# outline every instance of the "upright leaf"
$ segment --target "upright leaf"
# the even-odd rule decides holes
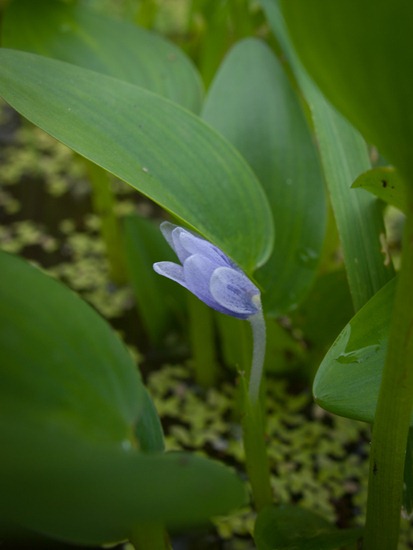
[[[343,251],[345,264],[354,307],[358,309],[394,275],[392,265],[385,265],[381,249],[381,235],[384,235],[384,227],[379,206],[373,197],[362,190],[352,190],[351,185],[358,176],[370,168],[366,144],[359,134],[326,100],[308,76],[301,64],[291,42],[280,10],[276,0],[261,0],[275,34],[289,59],[295,75],[311,110],[317,140],[319,144],[321,159]]]
[[[396,165],[405,177],[410,177],[412,171],[413,129],[413,109],[411,99],[411,91],[413,87],[413,4],[404,0],[369,0],[365,1],[351,0],[337,4],[328,0],[281,0],[284,15],[295,46],[303,62],[324,93],[362,133],[368,141],[375,144],[388,161]]]
[[[11,105],[30,120],[81,154],[124,180],[200,232],[226,252],[247,271],[264,262],[271,251],[273,236],[271,213],[262,188],[251,170],[231,145],[198,118],[171,102],[131,84],[69,64],[28,53],[2,49],[0,53],[0,78],[1,94]]]
[[[257,39],[246,39],[235,46],[225,59],[211,86],[201,115],[232,142],[248,161],[265,189],[272,211],[276,237],[275,244],[271,258],[256,276],[264,289],[264,302],[268,312],[279,314],[286,311],[300,301],[314,278],[325,231],[326,209],[323,179],[315,147],[303,113],[293,90],[279,62],[269,48]]]

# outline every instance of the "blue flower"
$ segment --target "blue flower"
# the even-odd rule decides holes
[[[233,262],[217,247],[187,230],[168,222],[163,222],[160,227],[165,238],[176,254],[182,265],[166,261],[155,263],[153,267],[156,272],[177,282],[187,289],[210,307],[222,313],[241,319],[248,319],[261,311],[260,291],[248,278],[238,266]]]

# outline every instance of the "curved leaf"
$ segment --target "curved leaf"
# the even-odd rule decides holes
[[[186,525],[205,521],[213,515],[225,513],[244,502],[243,483],[226,467],[205,459],[184,454],[163,455],[161,428],[152,402],[143,388],[132,358],[106,322],[74,293],[19,258],[0,252],[0,379],[0,446],[2,450],[0,476],[0,512],[3,528],[9,526],[24,527],[54,537],[83,544],[108,542],[128,537],[137,524],[157,522],[170,525]],[[138,453],[137,445],[148,453]]]
[[[342,331],[326,355],[319,368],[314,381],[313,390],[315,399],[319,405],[335,414],[372,423],[374,418],[381,379],[387,348],[387,340],[396,282],[396,277],[377,293],[352,319]]]
[[[375,144],[383,155],[407,177],[411,174],[411,152],[413,148],[413,110],[411,101],[413,54],[413,4],[404,0],[370,0],[366,1],[350,0],[337,4],[328,0],[281,0],[283,12],[296,48],[308,70],[326,95],[363,134],[368,141]]]
[[[129,353],[105,321],[87,304],[61,284],[19,258],[0,251],[0,361],[1,383],[0,387],[1,419],[8,422],[17,432],[24,426],[30,425],[36,430],[46,430],[62,432],[90,441],[111,443],[118,446],[124,444],[130,445],[133,440],[133,427],[138,421],[142,405],[143,389],[139,374]]]
[[[362,188],[372,193],[379,198],[387,203],[392,205],[406,213],[408,206],[406,185],[404,180],[397,171],[392,167],[378,167],[370,170],[360,175],[354,182],[352,188]]]
[[[245,502],[246,497],[243,483],[229,468],[217,462],[193,455],[182,453],[161,454],[157,453],[143,454],[131,449],[95,448],[64,438],[54,437],[52,443],[47,433],[35,434],[28,430],[24,441],[9,434],[2,453],[0,508],[3,520],[57,538],[81,544],[99,544],[129,538],[135,526],[147,523],[158,523],[173,527],[182,527],[206,522],[211,516],[227,513]],[[0,420],[0,435],[5,431]]]
[[[252,171],[230,144],[195,116],[161,97],[125,82],[62,62],[23,52],[3,49],[0,53],[0,76],[1,94],[12,106],[31,121],[73,149],[127,182],[204,235],[208,239],[221,248],[247,271],[264,262],[270,253],[273,237],[271,214],[265,195]]]
[[[326,205],[323,178],[314,143],[298,100],[279,62],[266,44],[258,39],[251,38],[239,42],[228,54],[214,80],[207,96],[202,113],[203,118],[216,128],[237,147],[257,175],[266,192],[272,211],[276,237],[272,256],[265,266],[256,275],[265,292],[263,298],[267,312],[279,314],[296,305],[303,297],[314,278],[324,237],[326,217]]]
[[[352,190],[351,185],[356,178],[371,167],[366,144],[362,137],[349,122],[336,111],[317,88],[304,69],[290,40],[278,0],[260,0],[264,7],[269,21],[287,56],[310,109],[314,124],[315,134],[319,147],[322,164],[342,248],[354,308],[358,310],[394,275],[392,264],[384,264],[380,243],[380,235],[385,232],[381,210],[375,198],[361,190]]]
[[[168,98],[195,112],[199,112],[203,93],[201,79],[192,63],[180,49],[160,36],[127,22],[108,18],[89,10],[80,2],[68,4],[57,0],[38,0],[34,3],[30,0],[20,0],[11,3],[5,13],[2,25],[2,43],[5,47],[27,51],[51,57],[115,77],[133,84],[141,86]]]
[[[335,527],[322,517],[306,509],[291,505],[285,505],[277,508],[273,507],[264,508],[258,516],[255,528],[254,537],[258,550],[335,550],[356,542],[362,535],[362,528],[341,530]]]

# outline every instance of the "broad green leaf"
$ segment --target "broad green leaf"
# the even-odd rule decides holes
[[[162,206],[222,249],[247,271],[264,262],[271,251],[273,236],[271,213],[262,188],[248,165],[228,142],[198,118],[171,102],[131,84],[59,61],[23,52],[3,49],[0,53],[0,83],[2,97],[25,117],[82,155],[116,175]]]
[[[375,144],[383,155],[402,172],[405,177],[409,177],[412,171],[413,129],[413,108],[411,98],[413,83],[412,67],[413,63],[413,4],[404,0],[366,0],[362,2],[355,0],[337,3],[326,0],[281,0],[284,15],[297,51],[309,72],[326,95],[362,133],[368,141]]]
[[[153,344],[159,343],[168,325],[172,318],[172,314],[177,314],[185,303],[186,295],[182,288],[166,278],[155,275],[153,269],[153,262],[168,260],[176,262],[176,256],[168,245],[159,229],[159,225],[155,225],[152,221],[133,214],[124,218],[123,223],[123,235],[127,268],[130,280],[134,290],[137,306],[148,337]]]
[[[3,436],[8,427],[0,421],[2,456],[0,510],[3,520],[60,539],[81,544],[96,545],[128,538],[135,526],[147,523],[158,523],[181,528],[207,522],[211,516],[225,514],[244,503],[246,498],[244,485],[234,472],[220,463],[187,453],[140,453],[135,450],[94,447],[56,436],[44,431],[38,434],[27,429],[24,440],[9,432],[6,441]]]
[[[61,60],[112,76],[143,87],[166,97],[195,112],[199,112],[202,99],[202,86],[199,75],[192,63],[178,47],[160,36],[127,22],[111,19],[88,10],[81,1],[69,4],[58,0],[19,0],[11,3],[5,13],[2,31],[2,42],[4,47],[28,51]]]
[[[335,550],[355,543],[362,537],[362,528],[339,530],[323,518],[315,513],[300,507],[291,505],[284,505],[277,508],[271,507],[264,508],[259,514],[255,526],[254,537],[258,550]]]
[[[232,49],[224,61],[211,86],[202,113],[203,118],[217,129],[237,147],[257,175],[266,192],[271,208],[274,222],[276,239],[271,259],[257,274],[257,279],[264,289],[263,300],[267,312],[278,315],[297,305],[314,279],[325,231],[326,211],[324,184],[315,146],[299,102],[279,62],[269,48],[260,40],[251,38],[240,42]]]
[[[133,441],[133,429],[139,419],[143,396],[143,389],[137,369],[129,353],[107,324],[93,309],[61,284],[19,258],[0,251],[0,359],[1,383],[0,388],[1,418],[19,431],[22,426],[30,425],[36,430],[60,431],[93,442],[109,442],[114,445],[129,444]]]
[[[319,368],[314,381],[313,390],[315,399],[319,405],[335,414],[371,423],[374,419],[381,378],[387,349],[388,332],[396,283],[394,278],[378,292],[350,321],[342,331],[326,355]]]
[[[158,417],[149,396],[143,388],[132,358],[120,341],[93,309],[61,284],[21,259],[2,252],[0,256],[1,283],[0,288],[0,446],[2,450],[0,478],[0,514],[5,525],[23,527],[61,539],[86,544],[107,542],[128,537],[135,525],[150,522],[184,525],[205,521],[212,515],[226,513],[244,501],[243,485],[235,474],[220,464],[190,455],[161,453],[162,435]]]
[[[362,174],[355,180],[352,186],[354,188],[362,188],[370,192],[387,203],[392,205],[406,213],[408,207],[407,192],[405,181],[393,167],[377,167]]]
[[[329,104],[308,76],[300,62],[289,38],[283,17],[276,0],[261,0],[272,28],[289,60],[300,87],[310,108],[326,181],[341,243],[353,304],[356,310],[366,303],[394,274],[392,266],[385,264],[380,245],[380,236],[385,233],[380,209],[375,198],[362,190],[351,189],[351,185],[358,176],[371,168],[366,145],[359,133]]]

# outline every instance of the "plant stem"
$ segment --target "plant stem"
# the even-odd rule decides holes
[[[264,506],[272,505],[272,492],[270,478],[270,471],[265,439],[264,420],[262,412],[262,404],[260,400],[260,389],[262,378],[266,344],[266,329],[265,320],[261,310],[250,319],[253,335],[253,353],[252,364],[249,379],[248,389],[244,386],[244,397],[243,436],[247,470],[251,486],[256,509],[260,511]]]
[[[264,424],[260,401],[252,401],[247,391],[245,389],[245,407],[242,425],[243,427],[243,439],[246,461],[246,466],[255,506],[258,511],[264,507],[272,504],[272,492],[270,480],[270,471],[265,439]]]
[[[126,282],[126,273],[123,249],[119,224],[115,212],[115,208],[116,200],[112,191],[109,178],[107,172],[95,164],[90,161],[85,160],[87,171],[92,188],[92,200],[94,211],[99,217],[101,225],[101,235],[105,244],[111,277],[115,283],[121,284]]]
[[[400,271],[392,317],[387,354],[374,421],[370,462],[369,487],[364,545],[363,550],[396,550],[398,542],[403,485],[403,476],[405,455],[413,402],[413,219],[413,200],[411,200],[405,224],[402,254],[402,266]]]
[[[259,394],[263,371],[263,366],[265,357],[266,343],[266,329],[265,320],[261,309],[260,311],[249,319],[252,328],[253,336],[253,355],[249,383],[249,397],[252,404],[258,403]]]
[[[196,383],[205,388],[213,387],[216,382],[218,372],[215,353],[215,337],[213,313],[210,308],[189,292],[188,299],[190,322],[189,322],[192,353],[194,363],[195,379]]]

